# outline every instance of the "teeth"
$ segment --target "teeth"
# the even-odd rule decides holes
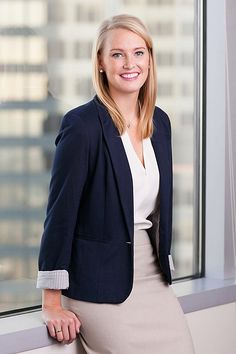
[[[133,78],[138,76],[138,73],[131,73],[129,74],[125,74],[121,75],[122,77],[127,78]]]

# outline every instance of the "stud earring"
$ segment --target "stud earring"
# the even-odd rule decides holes
[[[103,69],[100,69],[99,72],[102,73],[103,73]]]

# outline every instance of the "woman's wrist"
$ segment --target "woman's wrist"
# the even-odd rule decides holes
[[[58,309],[62,308],[61,301],[61,290],[48,289],[44,289],[42,293],[42,308],[43,310],[52,309]]]

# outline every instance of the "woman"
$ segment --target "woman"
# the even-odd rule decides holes
[[[78,333],[86,353],[144,354],[190,354],[194,352],[190,335],[181,308],[171,289],[170,257],[172,213],[172,170],[170,122],[166,114],[155,105],[157,87],[155,58],[151,39],[144,25],[138,18],[127,15],[120,15],[103,22],[99,30],[93,53],[93,79],[96,95],[93,100],[68,112],[63,119],[60,131],[56,139],[57,146],[53,166],[46,220],[41,245],[39,261],[38,287],[43,289],[43,317],[51,336],[66,343],[73,341]]]

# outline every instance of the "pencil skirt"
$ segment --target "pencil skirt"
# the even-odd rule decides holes
[[[71,299],[62,295],[62,300],[63,306],[77,315],[81,323],[79,338],[84,352],[88,354],[194,354],[194,350],[191,335],[184,315],[180,305],[171,287],[163,279],[158,262],[146,230],[136,230],[134,237],[134,281],[132,291],[126,300],[120,304],[95,303]]]

